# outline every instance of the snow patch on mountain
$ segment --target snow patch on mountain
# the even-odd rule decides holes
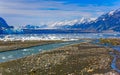
[[[47,26],[50,26],[52,28],[63,26],[67,25],[70,26],[77,24],[89,23],[90,22],[96,20],[96,18],[86,18],[82,17],[81,19],[78,19],[67,21],[56,22],[49,25]]]
[[[119,9],[110,11],[108,14],[111,16],[115,14],[116,13],[120,12],[120,7]]]
[[[109,14],[110,16],[114,14],[115,10],[113,10],[109,12]]]

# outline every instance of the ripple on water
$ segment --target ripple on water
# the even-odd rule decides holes
[[[2,59],[6,59],[5,55],[4,57],[3,55]]]
[[[8,58],[13,58],[13,55],[9,55]]]
[[[39,49],[39,53],[41,50],[43,49]]]
[[[27,49],[23,49],[23,51],[27,51]]]

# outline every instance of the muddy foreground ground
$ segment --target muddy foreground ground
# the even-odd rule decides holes
[[[113,70],[112,70],[110,65],[112,61],[113,57],[109,54],[109,52],[113,52],[113,50],[109,48],[106,48],[90,44],[91,43],[82,43],[80,44],[67,46],[59,48],[56,49],[51,51],[43,52],[39,54],[30,56],[20,59],[3,63],[0,64],[0,74],[3,75],[119,75],[119,73],[118,73]]]

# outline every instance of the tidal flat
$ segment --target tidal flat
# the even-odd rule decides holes
[[[111,63],[113,59],[113,57],[108,53],[113,52],[114,52],[114,50],[110,48],[98,46],[99,45],[94,45],[88,42],[83,42],[85,43],[76,44],[62,47],[51,50],[44,52],[38,53],[40,54],[33,55],[18,59],[2,63],[0,63],[0,74],[5,75],[120,75],[116,71],[111,68]]]

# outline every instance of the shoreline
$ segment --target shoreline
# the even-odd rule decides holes
[[[29,57],[22,58],[15,60],[3,63],[0,63],[0,71],[3,75],[7,75],[14,74],[14,71],[17,75],[21,75],[19,73],[27,74],[31,74],[33,73],[41,75],[45,74],[50,75],[51,72],[53,75],[59,74],[63,75],[64,73],[69,74],[71,74],[73,71],[73,74],[83,74],[81,73],[88,74],[98,74],[96,75],[103,74],[108,74],[110,73],[117,74],[116,72],[111,69],[110,64],[112,62],[112,58],[109,54],[110,51],[114,51],[112,49],[108,48],[101,47],[94,45],[91,44],[86,42],[87,43],[83,43],[71,45],[58,48],[51,51],[51,50],[43,52],[40,53],[40,54],[28,56]],[[6,71],[5,70],[11,71],[8,74]],[[67,69],[63,68],[66,66]],[[22,70],[24,69],[25,69],[23,73]],[[96,66],[97,68],[93,67]],[[79,68],[77,67],[78,65],[79,67]],[[20,70],[20,72],[17,71]],[[103,62],[104,61],[106,62]],[[67,70],[68,69],[70,70]],[[101,73],[100,72],[101,70]]]

